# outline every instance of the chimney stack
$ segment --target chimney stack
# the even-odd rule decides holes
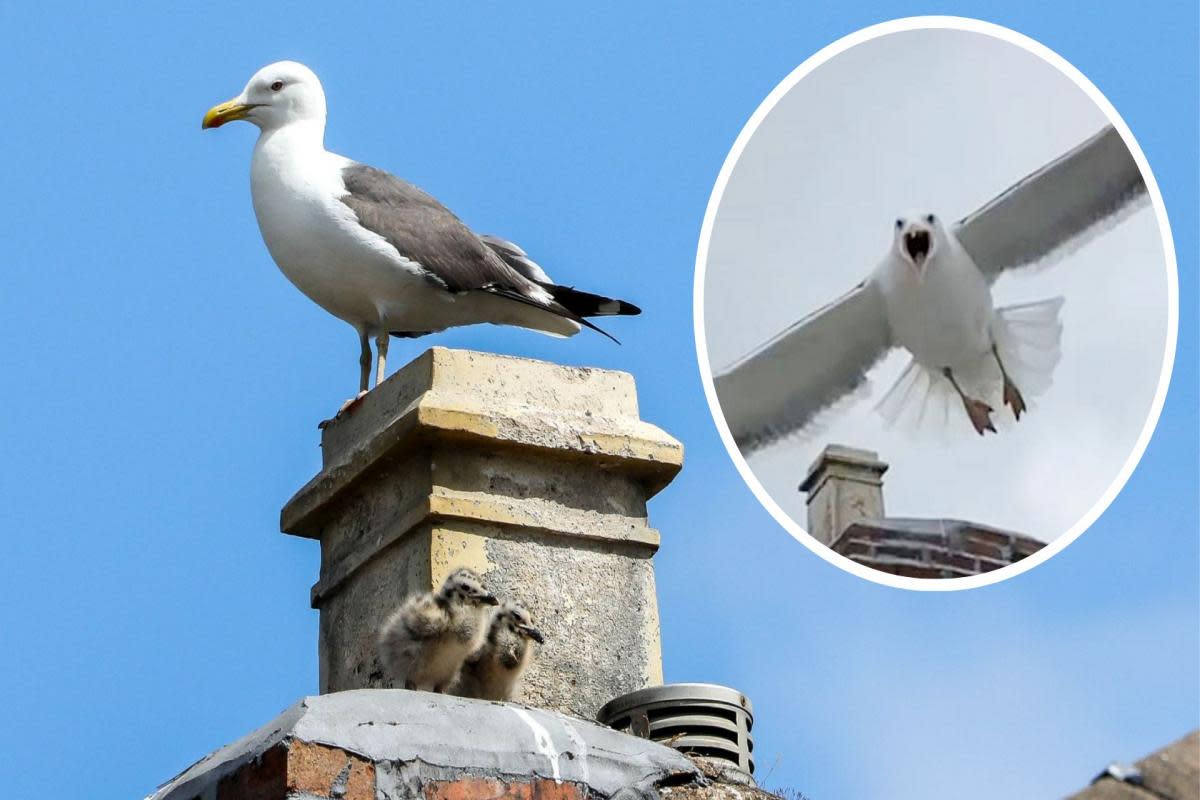
[[[864,519],[878,519],[884,516],[882,477],[888,468],[887,464],[879,460],[877,452],[838,445],[828,445],[813,463],[799,489],[807,494],[807,532],[823,544],[830,546],[851,524]]]
[[[683,447],[677,440],[639,418],[635,385],[630,374],[434,347],[400,370],[322,431],[323,467],[281,510],[282,531],[321,541],[321,574],[311,593],[311,605],[319,611],[320,692],[387,686],[374,648],[383,619],[410,594],[435,589],[456,566],[474,568],[493,592],[523,602],[547,637],[524,679],[526,703],[591,718],[611,698],[663,682],[653,562],[660,534],[648,524],[646,501],[668,484],[682,467]]]

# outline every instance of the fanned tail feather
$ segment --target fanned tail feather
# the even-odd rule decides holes
[[[1061,323],[1058,317],[1064,301],[1060,296],[1048,300],[1005,307],[997,310],[993,320],[992,335],[1008,375],[1028,403],[1032,397],[1042,394],[1051,386],[1053,373],[1061,357]],[[912,359],[875,407],[889,428],[925,436],[955,435],[964,430],[970,432],[971,425],[958,394],[940,367],[928,367]],[[969,396],[986,402],[993,410],[993,420],[998,427],[1007,427],[1014,421],[1002,398],[1003,381],[997,361],[990,350],[971,363],[954,367],[956,380]]]
[[[993,336],[1010,378],[1027,398],[1044,393],[1051,385],[1054,371],[1061,358],[1061,340],[1062,326],[1058,316],[1065,300],[1061,296],[1042,301],[1010,306],[998,310],[993,325]]]

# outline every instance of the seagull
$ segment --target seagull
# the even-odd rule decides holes
[[[1060,355],[1062,297],[995,309],[990,287],[999,276],[1019,268],[1044,265],[1123,219],[1147,196],[1141,172],[1117,130],[1108,125],[1081,144],[1022,179],[971,214],[950,224],[928,211],[905,214],[894,221],[892,247],[875,269],[848,293],[806,317],[714,377],[714,388],[731,434],[742,452],[751,453],[808,426],[816,415],[865,385],[867,372],[893,348],[907,349],[912,359],[876,407],[887,422],[921,430],[942,428],[962,411],[976,434],[996,433],[995,410],[1002,404],[1015,422],[1028,411],[1027,398],[1047,390]]]
[[[443,693],[454,683],[465,659],[482,645],[487,632],[488,607],[497,605],[497,598],[485,589],[477,574],[466,568],[458,568],[449,575],[437,593],[425,593],[412,596],[388,618],[380,632],[377,645],[381,662],[392,679],[406,688]]]
[[[511,701],[516,694],[522,675],[532,659],[534,651],[533,642],[544,644],[544,635],[534,626],[528,611],[518,603],[506,602],[494,610],[484,643],[465,660],[455,692],[464,697],[501,701]]]
[[[251,190],[254,209],[264,242],[280,270],[299,290],[325,310],[353,326],[360,340],[359,398],[368,390],[372,364],[371,339],[376,345],[375,385],[384,380],[390,336],[414,338],[456,326],[484,323],[517,326],[560,337],[573,336],[585,326],[614,339],[587,319],[591,317],[638,314],[641,310],[629,303],[559,285],[515,243],[496,237],[476,234],[431,195],[391,174],[325,150],[326,99],[320,80],[306,65],[283,60],[258,70],[237,97],[208,110],[201,127],[209,130],[238,119],[250,122],[260,128],[251,163]]]

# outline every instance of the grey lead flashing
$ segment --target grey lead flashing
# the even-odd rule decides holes
[[[605,797],[633,784],[698,774],[695,766],[678,751],[566,715],[514,704],[489,702],[404,690],[364,689],[303,698],[263,727],[200,760],[153,793],[147,800],[187,800],[211,797],[220,779],[254,760],[279,742],[295,740],[341,748],[378,764],[394,764],[380,774],[402,773],[442,781],[463,774],[532,778],[537,777],[584,784]]]

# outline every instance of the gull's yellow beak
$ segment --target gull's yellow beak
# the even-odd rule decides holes
[[[245,104],[236,99],[225,102],[211,108],[204,116],[202,123],[202,129],[217,128],[227,122],[245,119],[250,110],[257,106],[253,104]]]

